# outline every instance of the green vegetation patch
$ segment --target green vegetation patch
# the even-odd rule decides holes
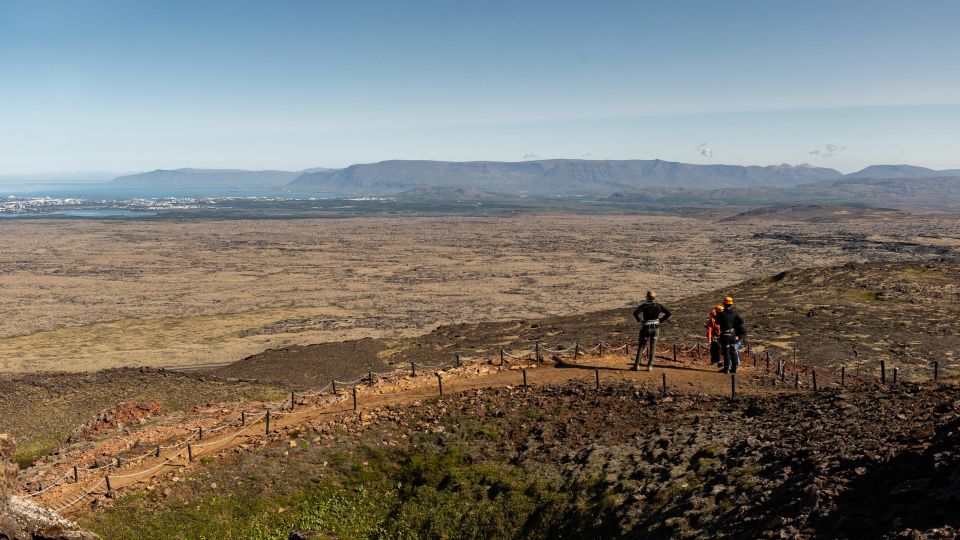
[[[191,538],[246,539],[283,539],[295,530],[316,531],[337,538],[544,538],[575,532],[581,538],[601,538],[617,532],[610,529],[619,499],[600,479],[586,484],[560,484],[537,478],[530,470],[479,457],[456,445],[440,449],[421,448],[411,451],[363,447],[354,452],[337,451],[323,467],[324,475],[300,463],[281,478],[270,481],[273,471],[251,472],[237,487],[210,492],[211,477],[222,483],[238,477],[226,470],[195,470],[176,495],[165,496],[155,491],[125,496],[112,508],[101,509],[78,519],[83,525],[110,539]],[[284,487],[284,482],[300,483]]]

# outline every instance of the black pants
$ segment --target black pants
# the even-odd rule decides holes
[[[721,347],[718,339],[715,339],[710,342],[710,353],[711,363],[719,365],[722,360],[721,351]]]
[[[634,365],[633,369],[639,369],[642,353],[645,345],[648,347],[647,355],[648,359],[647,364],[647,368],[651,370],[656,351],[656,346],[658,339],[658,327],[653,325],[644,325],[640,331],[638,341],[638,346]]]

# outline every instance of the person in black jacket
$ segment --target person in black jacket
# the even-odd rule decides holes
[[[638,372],[644,346],[648,346],[648,354],[647,371],[651,370],[655,354],[658,337],[659,325],[669,319],[670,311],[660,303],[656,302],[656,293],[649,290],[646,294],[646,301],[640,304],[633,313],[633,317],[642,325],[639,333],[638,346],[635,360],[632,370]]]
[[[739,356],[739,348],[746,336],[746,328],[743,320],[734,307],[732,297],[726,296],[723,302],[723,311],[716,314],[716,322],[720,328],[720,334],[719,338],[724,365],[720,372],[727,373],[736,373],[740,363]]]

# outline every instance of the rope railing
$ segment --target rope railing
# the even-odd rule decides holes
[[[99,488],[103,484],[105,484],[106,480],[102,479],[89,488],[87,490],[74,500],[63,505],[59,507],[54,510],[56,513],[60,513],[80,503],[84,499]]]
[[[151,468],[122,475],[110,475],[110,479],[121,479],[138,477],[150,474],[162,468],[176,459],[182,456],[182,451],[174,455],[165,459],[159,464]]]
[[[374,383],[374,375],[401,375],[405,369],[398,366],[394,369],[378,372],[369,371],[367,375],[351,381],[333,380],[321,389],[302,393],[292,392],[290,398],[266,403],[257,412],[245,411],[221,424],[206,429],[206,433],[218,433],[239,424],[243,428],[214,440],[200,442],[204,428],[200,427],[194,432],[169,445],[157,445],[155,449],[138,456],[126,458],[116,457],[116,467],[133,464],[152,457],[163,458],[161,462],[143,470],[120,474],[109,475],[113,463],[88,467],[76,467],[47,485],[27,495],[33,497],[44,495],[66,482],[72,476],[76,483],[80,482],[79,473],[102,472],[105,468],[108,474],[77,498],[55,510],[60,512],[77,504],[106,482],[107,490],[111,490],[109,479],[127,479],[152,474],[187,454],[190,461],[199,455],[195,450],[225,445],[242,436],[262,422],[273,420],[293,414],[296,406],[312,398],[342,396],[335,393],[337,387],[354,387],[354,411],[357,407],[356,388],[362,382]],[[799,359],[796,350],[773,357],[766,349],[756,353],[755,348],[748,352],[741,351],[741,366],[748,363],[747,357],[752,357],[753,365],[771,375],[774,384],[781,383],[786,387],[823,389],[867,384],[885,380],[888,384],[906,382],[910,379],[941,378],[960,372],[960,366],[954,366],[950,361],[934,362],[928,366],[909,364],[887,367],[885,379],[863,369],[868,363],[859,359],[851,371],[844,367],[831,368],[809,364]],[[582,355],[612,353],[629,349],[629,343],[614,347],[601,340],[594,347],[584,348],[577,342],[573,349],[559,344],[549,348],[538,342],[535,348],[524,352],[499,349],[499,357],[525,361],[542,353]],[[692,345],[679,342],[661,343],[658,352],[664,350],[703,362],[710,363],[709,348],[698,341]],[[494,353],[489,357],[480,356],[470,357],[459,355],[453,360],[437,363],[410,362],[416,375],[416,367],[436,370],[453,365],[463,366],[472,362],[493,362]],[[335,402],[328,401],[324,403],[318,402],[312,407],[296,410],[296,414],[318,410]],[[179,449],[176,453],[163,457],[160,452]],[[524,369],[524,386],[526,386],[526,374]],[[442,396],[442,380],[439,387]]]
[[[58,486],[69,478],[73,473],[66,473],[55,481],[44,487],[38,491],[28,494],[32,498],[41,495],[49,491]]]

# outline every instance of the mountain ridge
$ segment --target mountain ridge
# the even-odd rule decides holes
[[[675,187],[789,186],[843,177],[839,171],[807,165],[780,165],[758,166],[690,164],[660,160],[596,160],[554,159],[513,162],[480,161],[458,162],[421,160],[394,160],[352,165],[345,168],[302,174],[287,185],[290,191],[320,191],[344,193],[395,193],[423,187],[461,187],[500,193],[543,195],[608,194],[624,189],[668,186]]]

